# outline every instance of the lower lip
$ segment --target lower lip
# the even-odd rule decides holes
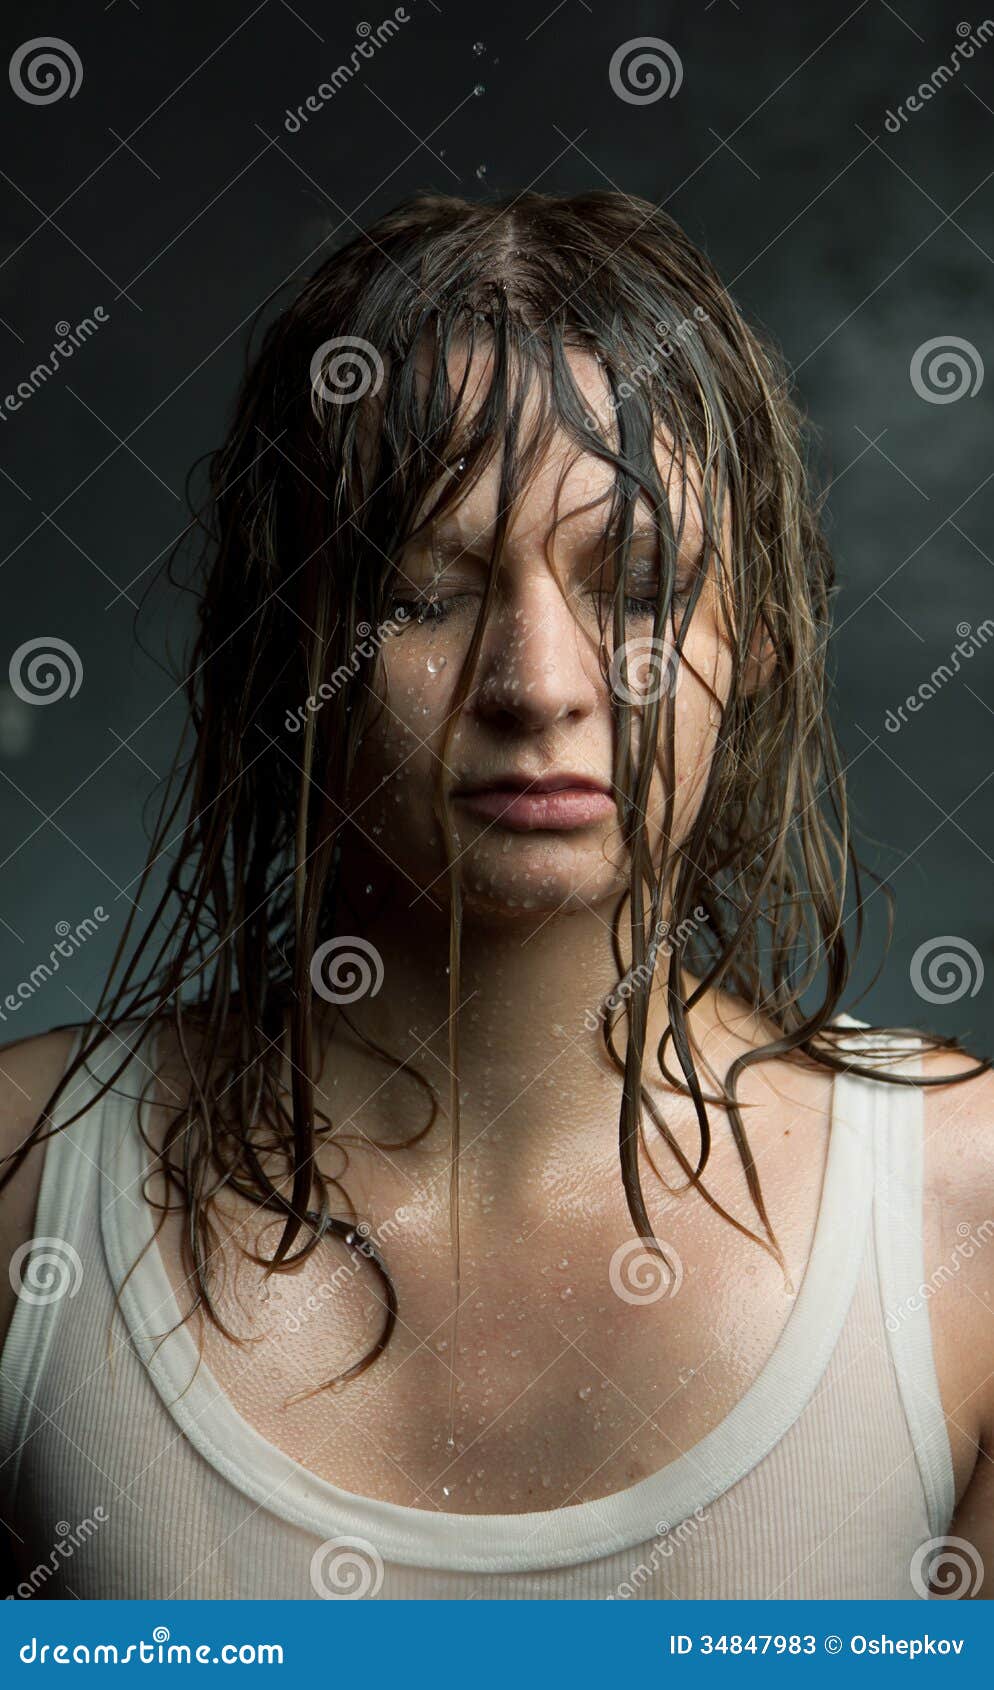
[[[608,793],[590,788],[562,788],[554,791],[516,793],[507,789],[492,789],[470,794],[458,794],[459,801],[476,816],[515,831],[525,831],[542,829],[562,831],[585,827],[616,812],[614,801]]]

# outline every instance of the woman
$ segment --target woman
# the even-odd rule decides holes
[[[44,1582],[45,1594],[93,1597],[907,1597],[994,1592],[993,1463],[990,1077],[944,1039],[870,1030],[838,1014],[863,907],[826,703],[825,652],[833,578],[781,362],[744,322],[707,261],[663,212],[615,192],[560,199],[531,194],[489,205],[431,196],[405,203],[320,266],[267,331],[212,469],[196,647],[189,670],[193,749],[165,803],[148,867],[169,863],[167,891],[89,1024],[5,1050],[3,1222],[12,1259],[2,1447],[21,1584],[41,1560],[56,1516],[84,1537]]]

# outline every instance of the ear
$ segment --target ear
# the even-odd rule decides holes
[[[770,683],[776,670],[777,658],[775,647],[768,626],[761,616],[755,626],[745,667],[744,684],[747,693],[759,691]]]

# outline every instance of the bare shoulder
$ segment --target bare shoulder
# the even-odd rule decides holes
[[[29,1136],[49,1098],[64,1073],[77,1028],[60,1028],[0,1048],[0,1179],[8,1169],[10,1161]],[[0,1275],[0,1344],[5,1337],[15,1302],[7,1268],[14,1251],[31,1236],[42,1172],[45,1144],[35,1146],[0,1190],[0,1250],[3,1271]]]
[[[936,1365],[956,1477],[956,1509],[949,1529],[952,1541],[971,1545],[979,1558],[983,1584],[971,1594],[994,1598],[994,1074],[987,1070],[967,1079],[978,1060],[970,1054],[938,1050],[923,1057],[922,1072],[933,1084],[925,1092],[924,1221],[924,1279],[920,1291],[927,1304]]]
[[[972,1075],[980,1059],[970,1053],[940,1050],[926,1053],[922,1060],[922,1075],[930,1082],[924,1096],[925,1168],[925,1197],[943,1213],[956,1235],[965,1240],[970,1227],[979,1228],[979,1244],[992,1243],[987,1273],[994,1279],[994,1072],[988,1069]]]

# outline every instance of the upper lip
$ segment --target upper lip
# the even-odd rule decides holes
[[[537,776],[511,772],[457,785],[454,791],[458,794],[468,795],[492,790],[523,791],[535,794],[578,788],[601,791],[610,794],[611,788],[598,778],[578,772],[566,772]]]

